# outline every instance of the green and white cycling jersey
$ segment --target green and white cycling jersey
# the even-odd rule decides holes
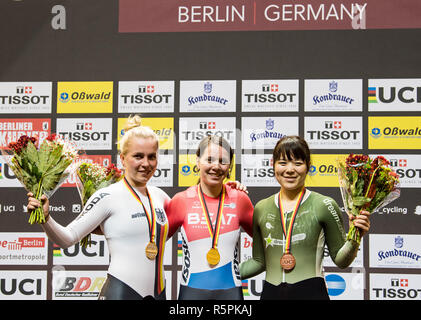
[[[253,222],[253,241],[252,258],[240,264],[240,272],[242,279],[252,277],[266,270],[266,281],[274,285],[278,285],[283,282],[292,283],[315,277],[323,277],[322,263],[324,246],[326,242],[331,258],[339,268],[346,268],[352,263],[358,251],[358,245],[355,241],[347,240],[343,224],[342,214],[336,202],[331,198],[307,189],[297,213],[293,228],[290,252],[295,256],[296,264],[292,271],[285,271],[281,268],[280,260],[284,252],[285,240],[282,227],[278,201],[278,193],[258,202],[254,209]],[[292,214],[292,210],[285,213],[286,224],[288,228]]]

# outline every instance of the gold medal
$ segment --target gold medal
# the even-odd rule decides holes
[[[130,192],[135,198],[141,204],[146,216],[148,222],[148,226],[150,237],[150,241],[147,245],[145,249],[145,253],[147,258],[151,260],[155,259],[158,253],[158,248],[155,242],[156,230],[156,219],[155,210],[151,196],[147,188],[146,191],[150,205],[151,213],[149,213],[147,209],[141,200],[139,196],[124,176],[124,182],[126,186]]]
[[[211,248],[208,252],[206,256],[208,262],[211,267],[217,266],[220,260],[220,255],[217,249],[215,248]]]
[[[214,267],[219,264],[220,260],[220,255],[217,246],[222,218],[225,196],[225,188],[223,185],[219,201],[217,215],[215,223],[215,227],[213,228],[211,219],[204,196],[199,183],[198,190],[198,195],[206,220],[209,232],[212,238],[212,248],[207,252],[206,258],[210,267]]]
[[[280,260],[281,267],[285,270],[288,271],[292,270],[295,266],[296,262],[294,257],[292,254],[288,253],[284,253]]]
[[[153,242],[149,242],[146,247],[145,249],[146,257],[151,260],[154,260],[156,257],[158,253],[158,249],[155,243]]]

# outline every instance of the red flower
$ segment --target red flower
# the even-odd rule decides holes
[[[110,174],[114,175],[117,179],[118,178],[121,176],[121,171],[122,170],[118,169],[113,163],[109,165],[106,169],[106,175],[108,176]]]
[[[392,171],[391,172],[390,170],[389,175],[397,179],[399,178],[399,177],[396,172]]]
[[[26,148],[29,141],[35,144],[37,140],[35,137],[30,137],[26,135],[22,135],[18,140],[17,142],[13,142],[9,143],[9,148],[13,149],[15,153],[20,154],[22,151],[22,149]]]
[[[47,140],[53,142],[55,139],[56,141],[57,135],[58,134],[52,133],[54,134],[50,134],[46,139]]]

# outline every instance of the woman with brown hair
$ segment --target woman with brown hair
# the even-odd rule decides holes
[[[169,237],[181,226],[183,262],[179,295],[179,300],[243,300],[242,289],[238,266],[238,254],[237,245],[241,226],[250,236],[252,231],[252,217],[253,205],[245,192],[235,189],[224,183],[225,178],[229,176],[233,162],[234,152],[226,140],[219,136],[209,136],[202,139],[196,152],[197,160],[197,167],[200,173],[199,183],[175,195],[166,209],[170,226]]]
[[[310,167],[310,150],[305,140],[297,136],[285,136],[279,140],[273,151],[273,165],[276,179],[281,187],[279,192],[258,202],[255,207],[253,219],[253,240],[252,259],[242,263],[240,267],[241,278],[245,279],[266,271],[266,276],[261,297],[262,300],[271,299],[329,299],[322,270],[323,247],[327,244],[331,258],[338,267],[345,268],[351,264],[358,251],[359,244],[352,240],[346,240],[341,211],[334,199],[310,190],[305,187],[305,180]],[[368,232],[370,225],[368,212],[363,210],[358,217],[349,216],[349,222],[359,228],[362,236]]]

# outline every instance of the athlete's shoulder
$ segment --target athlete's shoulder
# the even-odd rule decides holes
[[[277,208],[275,202],[275,195],[277,194],[274,194],[257,202],[257,203],[254,208],[254,215],[259,219],[263,218],[269,213],[273,212],[278,209]]]
[[[87,211],[97,207],[100,211],[101,209],[113,207],[120,202],[115,199],[121,199],[121,186],[118,186],[119,182],[113,184],[106,187],[100,189],[93,193],[87,202],[84,209]]]
[[[335,199],[329,196],[324,195],[317,192],[312,191],[310,195],[308,200],[310,201],[315,213],[321,220],[325,220],[325,218],[334,216],[335,217],[341,215],[339,207]]]
[[[153,197],[157,197],[160,199],[165,200],[170,198],[166,192],[160,188],[155,186],[148,186],[147,188],[150,193],[152,196]]]
[[[168,209],[171,210],[175,210],[180,211],[179,209],[183,208],[189,204],[190,204],[192,200],[196,199],[197,195],[197,188],[196,186],[192,186],[187,189],[182,191],[175,194],[170,201],[170,205]]]
[[[276,206],[275,202],[275,198],[276,194],[274,194],[266,198],[259,200],[256,205],[255,208],[261,209],[273,206]]]
[[[310,201],[314,204],[316,205],[325,206],[331,203],[337,205],[336,201],[331,197],[320,193],[319,192],[311,191],[311,192],[308,199]]]
[[[235,199],[236,198],[240,201],[249,199],[249,197],[247,193],[245,191],[239,190],[229,185],[225,185],[226,195],[227,197]]]
[[[197,185],[195,185],[177,193],[173,196],[172,200],[180,201],[180,200],[184,201],[185,199],[192,198],[196,198],[197,194]]]
[[[119,197],[122,191],[124,186],[122,181],[120,181],[115,183],[100,189],[95,192],[94,194],[102,194],[103,196],[107,196],[112,197],[117,196]]]

